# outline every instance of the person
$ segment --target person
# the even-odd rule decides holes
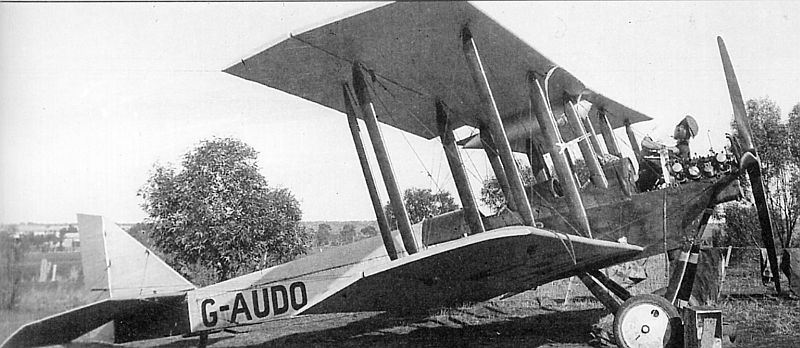
[[[685,160],[690,158],[690,149],[689,142],[698,132],[698,125],[695,119],[690,115],[686,115],[676,126],[673,133],[673,138],[676,142],[676,146],[668,146],[655,141],[647,135],[641,142],[642,156],[640,160],[639,179],[636,184],[640,192],[648,191],[654,188],[659,180],[662,176],[662,172],[660,160],[660,153],[666,150],[670,158],[679,158]]]
[[[682,121],[675,127],[673,137],[677,142],[676,146],[678,150],[677,152],[677,156],[682,159],[688,159],[690,155],[689,139],[695,137],[698,132],[698,125],[695,119],[690,115],[686,115]]]

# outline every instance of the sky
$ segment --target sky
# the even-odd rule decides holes
[[[259,167],[271,186],[289,188],[300,202],[304,220],[372,220],[374,216],[344,115],[308,101],[220,72],[225,68],[286,37],[380,5],[360,2],[348,3],[0,3],[0,223],[37,222],[74,222],[76,213],[102,214],[118,222],[140,222],[145,216],[138,193],[155,164],[175,164],[202,139],[236,136],[259,151]],[[697,118],[701,133],[692,145],[700,153],[712,145],[719,149],[730,126],[731,109],[715,39],[724,36],[745,99],[769,96],[786,114],[800,99],[800,23],[800,2],[501,2],[473,4],[595,90],[656,119],[634,125],[637,135],[667,140],[675,124],[687,113]],[[384,126],[383,131],[401,188],[417,187],[455,191],[440,145]],[[465,159],[475,193],[490,171],[481,153],[467,150]]]

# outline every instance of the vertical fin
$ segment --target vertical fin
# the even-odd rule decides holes
[[[78,214],[79,230],[81,241],[81,251],[84,274],[84,282],[90,290],[99,291],[108,291],[109,298],[129,298],[146,297],[166,293],[172,293],[194,289],[196,287],[172,269],[165,262],[119,227],[100,216]]]

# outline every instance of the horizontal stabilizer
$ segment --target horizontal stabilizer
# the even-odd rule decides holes
[[[185,303],[185,295],[159,297],[147,299],[103,300],[64,312],[24,325],[16,331],[2,344],[2,348],[17,347],[35,347],[68,343],[81,336],[110,321],[116,321],[116,342],[123,342],[188,333],[188,322]]]

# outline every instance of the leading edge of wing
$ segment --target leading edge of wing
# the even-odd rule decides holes
[[[530,70],[543,75],[556,64],[472,5],[465,2],[402,2],[379,7],[290,37],[224,70],[227,73],[295,95],[341,112],[345,112],[340,85],[351,80],[352,62],[359,61],[374,73],[375,107],[381,122],[427,139],[438,136],[435,120],[434,100],[440,99],[448,106],[454,129],[464,125],[477,126],[482,107],[462,52],[460,36],[461,29],[468,24],[477,41],[482,58],[502,119],[527,112],[529,103],[527,75]],[[585,86],[576,78],[567,72],[550,81],[562,91],[576,98],[585,92]],[[649,118],[615,102],[611,124],[618,127],[626,120],[635,123]],[[551,91],[552,103],[560,103],[563,93]],[[618,120],[613,115],[625,116]]]
[[[523,226],[514,226],[483,233],[438,245],[388,264],[377,266],[365,271],[363,277],[309,308],[305,313],[319,313],[386,310],[406,312],[421,311],[487,300],[521,288],[528,288],[573,275],[588,269],[598,269],[636,258],[644,250],[639,246],[592,239]]]

